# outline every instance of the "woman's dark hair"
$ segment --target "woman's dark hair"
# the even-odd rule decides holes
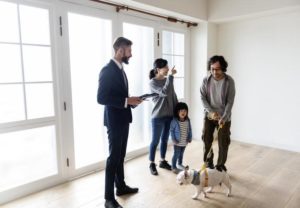
[[[168,64],[167,60],[160,58],[159,58],[155,60],[153,64],[153,69],[151,69],[149,73],[149,77],[150,79],[154,78],[157,73],[157,69],[159,68],[163,68],[168,65]]]
[[[178,120],[180,119],[179,116],[179,111],[182,110],[186,110],[187,112],[186,120],[187,118],[188,120],[188,107],[186,103],[182,102],[178,102],[176,106],[175,105],[174,114],[174,118],[175,116]]]
[[[207,70],[210,71],[211,65],[217,62],[219,62],[221,66],[222,71],[225,72],[227,71],[228,64],[224,58],[225,57],[216,55],[212,57],[211,57],[209,61],[208,60]]]

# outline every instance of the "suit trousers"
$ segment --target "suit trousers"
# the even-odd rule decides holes
[[[211,163],[213,164],[214,152],[213,154],[212,144],[214,139],[213,136],[214,132],[219,126],[217,121],[210,120],[206,117],[204,120],[204,124],[202,136],[202,139],[204,143],[204,148],[203,153],[204,151],[204,162]],[[227,159],[229,144],[230,146],[230,136],[231,132],[230,131],[231,121],[227,121],[223,126],[223,127],[219,129],[218,134],[218,146],[219,150],[218,157],[217,165],[224,165]]]
[[[123,189],[126,185],[124,178],[124,159],[126,155],[127,143],[128,139],[129,127],[129,123],[121,124],[107,126],[107,130],[109,146],[109,155],[106,162],[105,179],[105,200],[111,200],[115,199],[114,192],[114,185],[118,189]]]

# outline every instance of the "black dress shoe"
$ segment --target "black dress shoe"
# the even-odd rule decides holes
[[[121,189],[117,189],[116,191],[116,195],[119,196],[125,195],[126,194],[130,194],[137,193],[139,189],[137,188],[132,188],[126,185],[125,187]]]
[[[106,200],[105,203],[105,208],[124,208],[115,200]]]

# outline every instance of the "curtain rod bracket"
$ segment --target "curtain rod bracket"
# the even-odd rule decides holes
[[[178,20],[175,18],[171,17],[167,17],[167,20],[171,22],[176,23]]]
[[[196,23],[189,22],[187,23],[187,27],[195,26],[194,27],[198,26],[198,23]]]
[[[127,10],[128,12],[129,8],[126,6],[122,5],[118,5],[117,7],[116,5],[116,12],[119,12],[121,10]]]

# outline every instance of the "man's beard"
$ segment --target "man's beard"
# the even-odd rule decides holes
[[[125,56],[123,57],[122,58],[122,62],[126,64],[130,63],[129,62],[129,58]]]
[[[129,62],[129,58],[127,56],[123,56],[122,58],[122,62],[126,64],[130,63]]]

